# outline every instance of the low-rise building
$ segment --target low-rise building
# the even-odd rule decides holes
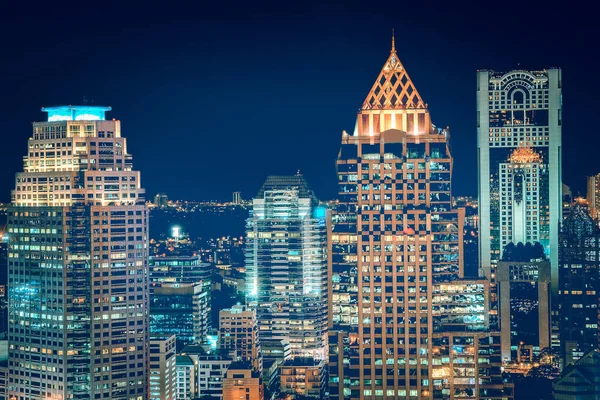
[[[280,381],[280,389],[282,393],[287,393],[320,399],[324,398],[325,392],[325,364],[323,360],[318,360],[308,357],[295,357],[295,358],[287,360],[279,367]]]
[[[254,369],[250,363],[243,361],[240,361],[231,363],[223,380],[223,400],[264,400],[264,386],[259,372]]]

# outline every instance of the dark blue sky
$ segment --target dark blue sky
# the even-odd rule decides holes
[[[537,69],[554,66],[563,67],[563,113],[564,181],[585,195],[585,175],[600,172],[597,153],[600,141],[595,124],[600,86],[597,76],[597,33],[590,9],[563,9],[540,3],[531,6],[506,2],[437,5],[433,2],[355,2],[311,4],[307,3],[224,2],[183,4],[178,2],[146,3],[144,7],[105,1],[84,3],[52,2],[38,9],[6,7],[0,15],[0,186],[0,202],[9,200],[15,172],[19,171],[33,121],[42,120],[41,105],[80,104],[84,96],[96,103],[114,107],[108,117],[120,119],[136,169],[142,170],[142,182],[150,196],[165,190],[171,199],[230,199],[232,191],[240,190],[247,199],[255,194],[268,174],[293,174],[300,168],[321,198],[333,198],[336,192],[335,165],[342,130],[353,130],[356,113],[389,54],[391,30],[395,28],[398,53],[438,126],[450,125],[455,161],[454,194],[477,195],[475,79],[476,69],[510,70],[519,67]]]

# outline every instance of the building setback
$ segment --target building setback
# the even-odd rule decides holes
[[[105,113],[110,107],[88,106],[43,107],[48,116],[47,122],[35,122],[24,160],[24,171],[17,173],[11,208],[8,213],[9,253],[9,397],[21,400],[57,398],[90,399],[101,398],[142,400],[148,398],[148,213],[140,183],[140,173],[134,170],[125,138],[121,136],[121,123],[117,120],[105,120]]]

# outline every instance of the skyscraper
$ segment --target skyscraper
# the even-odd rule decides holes
[[[8,217],[9,249],[9,397],[17,399],[148,399],[148,214],[138,171],[134,170],[119,120],[105,120],[105,113],[110,107],[86,106],[61,106],[41,109],[48,113],[48,122],[33,122],[33,131],[24,160],[24,171],[16,174],[16,182]]]
[[[488,279],[493,279],[495,265],[501,257],[504,247],[511,242],[541,242],[551,263],[551,278],[556,292],[558,277],[558,233],[562,210],[561,181],[562,82],[560,69],[553,68],[541,71],[529,71],[517,70],[506,73],[499,73],[487,70],[479,71],[477,81],[479,192],[480,231],[479,236],[479,256],[481,271]]]
[[[334,213],[333,260],[334,336],[338,352],[351,348],[343,364],[330,361],[330,388],[332,398],[368,399],[375,396],[388,399],[429,398],[434,397],[434,377],[432,373],[433,334],[436,329],[432,315],[434,286],[463,277],[463,239],[464,209],[453,210],[451,204],[451,175],[453,162],[448,145],[449,130],[435,127],[431,122],[429,110],[400,61],[392,44],[392,50],[359,112],[353,135],[343,132],[341,149],[337,162],[339,202]],[[349,331],[345,337],[337,333],[337,329]]]
[[[292,356],[307,356],[322,360],[327,358],[328,303],[328,211],[318,205],[318,201],[302,175],[290,176],[269,176],[255,199],[247,221],[246,284],[247,300],[251,308],[256,310],[259,329],[259,340],[287,339],[290,344]]]
[[[559,290],[559,320],[562,359],[564,367],[576,361],[591,349],[599,347],[598,325],[600,321],[600,231],[588,213],[588,208],[583,199],[579,199],[573,205],[562,229],[560,237],[559,270],[560,285]]]
[[[600,212],[600,174],[598,174],[593,176],[587,177],[587,194],[586,198],[590,208],[590,214],[594,220],[599,218]]]

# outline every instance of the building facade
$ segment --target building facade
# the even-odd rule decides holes
[[[9,263],[9,397],[23,400],[55,398],[90,399],[102,398],[140,400],[148,398],[148,342],[148,212],[140,182],[140,173],[134,170],[125,138],[121,136],[121,121],[104,119],[109,107],[85,106],[66,106],[41,109],[49,114],[47,122],[35,122],[24,160],[24,170],[16,174],[15,189],[12,193],[12,206],[8,211]]]
[[[334,334],[345,332],[337,337],[337,351],[341,351],[340,343],[352,343],[351,347],[342,346],[350,353],[349,364],[330,363],[330,391],[335,398],[406,398],[407,394],[430,399],[434,389],[431,369],[434,322],[432,315],[434,285],[463,277],[463,241],[464,209],[453,210],[451,204],[451,175],[453,162],[448,145],[448,130],[433,127],[428,109],[393,49],[358,114],[356,126],[353,135],[343,132],[341,149],[337,162],[339,189],[338,203],[333,216],[333,297]]]
[[[326,372],[326,366],[323,360],[319,360],[309,357],[297,357],[293,359],[287,360],[279,367],[280,385],[281,392],[303,396],[308,398],[323,399],[325,394],[326,380],[325,382]]]
[[[232,363],[226,372],[223,382],[223,400],[264,400],[264,385],[260,373],[253,368],[251,364],[242,361]]]
[[[187,355],[176,355],[176,372],[177,376],[176,383],[176,396],[177,400],[192,400],[196,398],[197,392],[197,388],[196,371],[197,367],[192,358]]]
[[[531,346],[537,354],[543,349],[551,347],[551,334],[552,328],[550,294],[550,263],[545,260],[531,260],[527,262],[511,261],[500,261],[497,265],[497,286],[499,293],[499,315],[502,344],[502,361],[519,361],[518,350],[521,346]]]
[[[575,362],[591,349],[599,348],[598,337],[598,331],[600,303],[600,231],[597,225],[589,215],[588,206],[583,200],[579,200],[573,205],[561,231],[559,258],[559,318],[561,353],[564,367]]]
[[[588,400],[600,398],[600,353],[596,350],[591,350],[582,357],[574,364],[567,366],[553,383],[553,399],[558,400]]]
[[[177,379],[176,356],[176,346],[175,335],[167,337],[151,337],[150,342],[150,400],[176,400],[177,396]]]
[[[247,222],[246,283],[247,300],[250,307],[256,310],[260,339],[288,339],[293,356],[310,356],[324,360],[327,354],[328,302],[328,211],[318,205],[316,198],[302,175],[289,176],[272,176],[268,178],[255,199]]]
[[[558,233],[562,210],[561,181],[562,81],[560,68],[540,71],[526,71],[520,70],[503,73],[484,70],[477,73],[477,109],[479,185],[479,257],[482,274],[492,281],[496,263],[501,259],[503,248],[510,242],[538,241],[543,245],[552,267],[552,282],[558,282]],[[533,158],[524,162],[518,158],[520,152],[527,152]]]
[[[600,174],[596,174],[598,175],[591,176],[587,178],[587,192],[586,199],[588,203],[590,210],[590,214],[593,219],[598,219],[600,211]]]
[[[211,314],[211,264],[202,262],[199,256],[174,256],[170,257],[150,257],[150,331],[152,335],[176,335],[178,346],[195,343],[201,343],[205,341],[211,326],[210,318]]]
[[[239,304],[229,309],[224,309],[219,312],[219,344],[221,349],[231,353],[232,358],[249,362],[258,373],[262,373],[262,361],[260,344],[258,334],[258,325],[255,311]]]

